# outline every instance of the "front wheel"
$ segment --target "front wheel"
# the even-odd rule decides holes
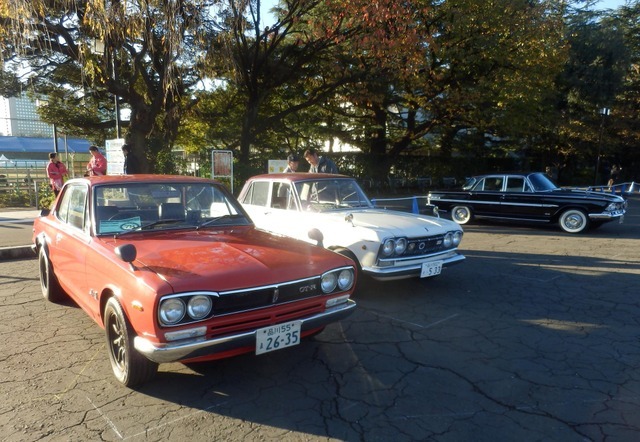
[[[117,299],[113,297],[107,301],[104,312],[104,321],[107,343],[112,370],[116,378],[123,384],[128,387],[133,387],[143,383],[153,378],[156,373],[158,368],[158,364],[149,360],[137,352],[133,346],[134,332]]]
[[[53,268],[49,260],[44,246],[41,246],[39,252],[39,274],[42,294],[45,299],[51,302],[59,302],[63,300],[66,295],[60,286],[56,277],[53,271]]]
[[[561,214],[559,220],[559,224],[562,230],[568,233],[580,233],[584,231],[588,228],[589,224],[589,220],[586,214],[582,210],[576,209],[568,209]]]
[[[472,212],[470,208],[466,206],[455,206],[451,211],[451,216],[453,221],[461,225],[467,224],[472,218]]]

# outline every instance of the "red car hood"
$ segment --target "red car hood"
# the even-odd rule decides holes
[[[125,244],[133,244],[137,250],[136,267],[145,267],[156,273],[170,284],[176,292],[196,290],[209,290],[218,291],[264,285],[316,276],[330,269],[353,264],[348,259],[319,247],[312,246],[306,243],[268,234],[251,227],[234,227],[233,229],[217,230],[212,229],[181,231],[132,233],[116,240],[107,241],[114,247]]]

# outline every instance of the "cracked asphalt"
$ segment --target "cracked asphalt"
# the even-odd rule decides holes
[[[354,315],[295,347],[259,356],[249,355],[201,365],[162,364],[157,378],[136,391],[120,386],[111,373],[102,330],[74,305],[47,304],[40,294],[36,259],[0,262],[0,438],[4,441],[211,441],[215,440],[284,441],[631,441],[640,439],[640,198],[633,196],[624,224],[608,224],[585,235],[567,235],[555,228],[480,224],[466,226],[461,249],[468,259],[432,280],[364,283],[358,296],[359,307]]]

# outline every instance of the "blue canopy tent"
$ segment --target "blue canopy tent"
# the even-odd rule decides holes
[[[8,158],[12,158],[12,153],[21,153],[20,157],[25,158],[24,153],[34,153],[33,159],[41,159],[43,153],[47,154],[54,151],[54,138],[13,137],[0,137],[0,154],[4,154]],[[71,153],[89,153],[88,149],[91,144],[88,140],[73,138],[58,138],[58,148],[60,153],[68,152]]]

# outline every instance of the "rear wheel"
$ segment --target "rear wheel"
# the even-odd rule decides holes
[[[586,214],[582,210],[576,209],[567,209],[560,215],[559,222],[561,229],[568,233],[580,233],[586,230],[589,226],[589,220]]]
[[[128,387],[133,387],[143,383],[153,378],[156,373],[158,368],[158,364],[149,360],[137,352],[133,346],[133,342],[135,335],[132,328],[119,303],[114,296],[107,301],[104,312],[104,322],[109,356],[113,372],[116,378],[123,384]]]
[[[42,294],[45,299],[51,302],[60,302],[65,298],[65,294],[60,286],[56,277],[53,271],[53,268],[49,260],[44,246],[41,246],[39,252],[39,274]]]
[[[461,225],[467,224],[472,218],[472,212],[470,208],[466,206],[454,206],[451,211],[451,216],[452,220]]]

